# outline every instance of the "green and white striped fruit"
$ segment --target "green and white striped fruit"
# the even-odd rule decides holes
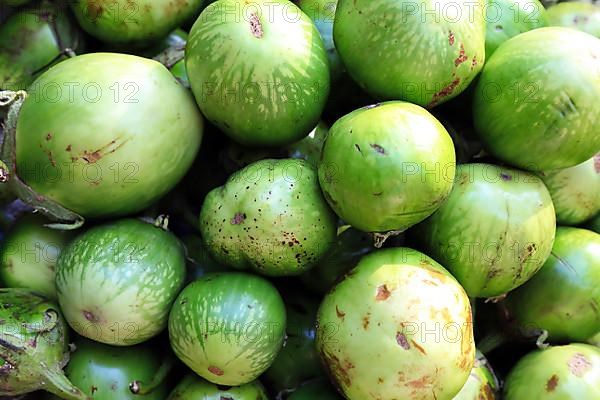
[[[42,1],[33,7],[29,7],[14,14],[0,25],[0,89],[13,90],[26,89],[38,75],[57,62],[63,60],[68,57],[62,54],[68,48],[76,52],[83,48],[83,36],[74,23],[68,16],[67,11],[61,5],[48,1]]]
[[[288,0],[220,0],[211,4],[203,11],[191,30],[186,50],[186,67],[190,83],[197,102],[205,116],[233,139],[241,144],[255,146],[276,146],[289,144],[304,137],[317,125],[328,95],[330,82],[328,59],[320,34],[308,16]]]
[[[194,374],[190,374],[185,377],[176,387],[170,395],[167,400],[268,400],[269,398],[265,390],[259,381],[255,381],[236,387],[230,387],[212,384]]]
[[[104,42],[116,44],[124,44],[138,46],[143,46],[160,39],[196,13],[203,6],[204,0],[188,0],[180,1],[158,0],[69,0],[72,9],[79,23],[85,31]]]
[[[452,400],[495,400],[499,389],[499,382],[484,355],[478,352],[475,364],[467,381],[461,390]]]
[[[408,248],[393,248],[376,251],[364,256],[357,266],[325,296],[318,313],[317,347],[326,366],[342,393],[350,400],[401,399],[427,399],[450,400],[461,390],[468,378],[475,361],[471,307],[465,291],[445,269],[426,255]]]
[[[538,171],[571,167],[587,160],[600,151],[600,137],[597,133],[596,126],[597,117],[600,113],[600,40],[588,34],[571,29],[559,27],[547,27],[526,32],[507,41],[495,51],[486,64],[476,86],[473,103],[473,112],[475,127],[484,145],[490,154],[503,161],[523,169]]]
[[[168,394],[166,376],[160,376],[160,368],[164,365],[157,351],[148,345],[140,345],[128,347],[114,347],[79,338],[75,343],[75,351],[65,369],[65,373],[72,383],[78,387],[94,400],[164,400]],[[60,400],[56,396],[51,399]],[[156,377],[158,381],[153,381]]]
[[[456,96],[464,90],[480,71],[484,63],[485,31],[484,0],[471,1],[467,0],[451,1],[420,0],[415,2],[408,0],[339,0],[334,23],[334,39],[337,50],[348,72],[368,93],[381,100],[404,100],[431,108]]]
[[[592,400],[600,400],[600,350],[593,346],[582,344],[571,344],[563,346],[558,346],[532,352],[521,359],[510,372],[506,380],[504,388],[504,399],[509,400],[538,399],[551,400],[577,400],[581,399]]]
[[[318,169],[319,181],[326,199],[335,212],[347,223],[360,230],[367,232],[382,232],[404,230],[428,217],[445,201],[452,187],[455,171],[455,152],[452,140],[442,124],[426,110],[416,105],[404,102],[387,102],[358,109],[338,120],[331,128],[324,144]]]
[[[591,4],[579,1],[574,1],[570,2],[566,2],[553,5],[547,9],[547,14],[550,26],[560,26],[574,28],[600,38],[600,10],[596,4]]]
[[[183,249],[175,236],[154,225],[134,219],[125,219],[92,228],[75,239],[61,254],[58,261],[56,281],[59,303],[70,326],[79,334],[98,342],[120,346],[139,344],[155,336],[166,328],[170,308],[184,283],[186,271]]]
[[[586,221],[600,212],[600,153],[579,165],[561,170],[545,171],[539,173],[540,178],[543,180],[551,195],[556,212],[556,218],[558,223],[566,225],[576,225]]]
[[[584,341],[600,331],[600,234],[580,228],[558,227],[556,235],[556,239],[550,256],[540,271],[529,282],[507,296],[506,305],[509,313],[517,325],[526,335],[538,333],[542,330],[548,331],[550,341]]]
[[[503,43],[509,39],[522,33],[533,29],[548,26],[548,19],[544,6],[537,0],[487,0],[486,5],[486,33],[485,52],[487,60],[497,48]]]
[[[62,369],[69,359],[68,338],[68,328],[57,306],[43,297],[25,289],[0,289],[0,318],[2,325],[0,333],[0,395],[13,397],[38,390],[44,390],[55,394],[66,400],[90,400],[64,376]]]
[[[32,85],[19,115],[16,134],[16,161],[19,176],[38,193],[85,217],[113,216],[130,214],[146,208],[170,190],[183,176],[196,156],[202,138],[203,120],[190,94],[177,81],[166,68],[156,61],[129,55],[110,53],[95,53],[75,57],[58,64],[39,77]]]
[[[274,160],[268,159],[253,163],[230,176],[226,184],[211,191],[206,197],[200,213],[200,229],[205,246],[213,258],[220,263],[239,269],[250,268],[260,273],[273,276],[298,275],[315,265],[327,251],[336,237],[336,217],[327,204],[321,192],[314,167],[304,160],[290,159]]]
[[[169,334],[171,346],[178,357],[197,374],[215,384],[234,386],[246,384],[253,381],[267,369],[275,359],[283,344],[286,326],[286,317],[285,306],[278,292],[271,283],[258,276],[238,272],[209,274],[189,284],[181,293],[174,304],[169,317]]]
[[[40,215],[28,214],[17,221],[5,237],[0,248],[0,279],[4,287],[26,288],[50,298],[56,299],[55,270],[59,254],[68,243],[72,237],[68,232],[48,228],[43,225],[48,221]]]
[[[458,166],[454,186],[448,199],[440,209],[418,227],[418,234],[427,252],[446,267],[462,285],[471,297],[494,297],[502,295],[525,283],[540,269],[550,254],[556,230],[555,212],[550,195],[542,181],[533,174],[509,168],[504,168],[489,164],[463,164]]]

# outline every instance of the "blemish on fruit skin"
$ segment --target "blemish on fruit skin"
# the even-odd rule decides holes
[[[413,347],[414,347],[420,352],[425,355],[427,355],[427,354],[424,348],[417,343],[413,340],[411,338],[411,341],[410,341]]]
[[[262,26],[258,17],[254,12],[250,16],[249,21],[250,25],[250,29],[254,37],[258,38],[262,37],[264,33],[262,27]]]
[[[337,305],[336,306],[336,313],[337,317],[343,321],[346,314],[344,312],[340,311]]]
[[[241,224],[245,221],[246,217],[246,215],[247,214],[238,212],[234,216],[231,220],[231,224],[233,225],[237,225]]]
[[[376,301],[384,301],[388,299],[390,297],[391,293],[388,289],[386,285],[385,284],[377,287]]]
[[[591,363],[585,355],[580,353],[576,353],[568,362],[568,367],[571,373],[577,377],[581,377],[587,373],[591,369],[592,365]]]
[[[510,174],[503,172],[500,175],[501,179],[504,181],[508,181],[512,180],[512,176]]]
[[[53,137],[52,133],[47,133],[46,137],[46,141],[50,141]]]
[[[224,371],[219,368],[215,366],[209,366],[208,369],[208,371],[215,375],[220,376],[222,376],[224,373]]]
[[[546,386],[546,390],[547,392],[551,392],[554,391],[558,384],[558,381],[559,379],[557,375],[552,375],[552,376],[547,382]]]
[[[87,320],[91,322],[98,322],[99,320],[100,319],[91,312],[87,311],[83,311],[83,314],[86,319]]]
[[[468,57],[466,56],[465,51],[464,44],[461,43],[460,46],[459,55],[455,60],[455,66],[458,66],[464,62],[467,61]]]
[[[600,174],[600,153],[599,153],[594,156],[594,165],[596,173]]]
[[[378,153],[384,155],[386,154],[385,150],[381,145],[377,144],[370,144],[370,147],[376,151]]]
[[[370,322],[370,313],[368,313],[363,317],[362,321],[362,325],[364,330],[367,330],[369,326]]]
[[[433,95],[432,100],[426,107],[426,108],[430,108],[434,106],[439,103],[439,101],[445,97],[450,95],[458,85],[460,82],[460,78],[457,77],[449,85],[445,87],[441,90]]]
[[[449,40],[449,45],[452,46],[455,42],[455,37],[453,32],[451,31],[449,31],[448,42]]]
[[[410,349],[410,345],[406,337],[403,333],[399,332],[396,335],[396,341],[404,350],[408,350]]]

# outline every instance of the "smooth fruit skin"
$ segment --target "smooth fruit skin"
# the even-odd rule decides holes
[[[79,334],[98,342],[119,346],[135,345],[152,338],[166,328],[170,308],[183,286],[186,272],[183,249],[175,236],[151,224],[133,219],[125,219],[92,228],[75,239],[60,255],[57,266],[56,281],[59,303],[70,326]]]
[[[509,294],[506,300],[506,305],[510,315],[525,334],[534,334],[542,330],[548,331],[549,339],[556,342],[573,341],[584,341],[600,331],[600,314],[597,310],[600,306],[600,234],[580,228],[558,227],[556,235],[556,239],[550,256],[540,271],[528,282],[517,290]]]
[[[82,50],[84,40],[81,33],[62,7],[47,1],[42,1],[34,7],[29,7],[14,14],[0,25],[0,89],[13,90],[27,89],[37,76],[53,64],[66,58],[66,55],[60,56],[67,47],[76,52]]]
[[[484,355],[478,352],[475,364],[467,381],[461,390],[452,400],[496,400],[499,388],[499,382]]]
[[[258,276],[237,272],[209,274],[193,282],[182,291],[174,304],[169,317],[169,334],[171,346],[178,357],[197,374],[215,384],[234,386],[242,385],[253,381],[265,371],[272,363],[283,345],[286,326],[286,315],[284,303],[276,289],[266,280]]]
[[[510,168],[499,167],[491,164],[463,164],[458,166],[454,187],[447,201],[428,219],[418,226],[417,232],[425,251],[445,266],[462,285],[471,297],[493,297],[502,295],[523,284],[539,270],[550,254],[556,231],[555,213],[550,194],[540,179],[533,174]]]
[[[484,61],[485,32],[484,5],[482,0],[473,1],[423,0],[415,2],[408,0],[339,0],[334,23],[334,41],[339,54],[349,74],[370,94],[379,100],[405,100],[429,108],[453,98],[463,91],[480,71]]]
[[[277,146],[289,144],[306,136],[317,124],[326,102],[330,85],[329,64],[324,46],[319,33],[311,20],[288,0],[257,0],[249,3],[244,0],[219,0],[209,5],[202,13],[191,30],[186,50],[186,67],[190,83],[197,102],[205,116],[233,139],[241,144],[251,146]]]
[[[232,387],[224,387],[213,384],[201,378],[194,374],[189,374],[180,382],[170,395],[167,400],[268,400],[269,398],[265,390],[259,381],[254,381],[240,386]]]
[[[510,372],[506,380],[504,390],[504,399],[509,400],[536,399],[553,400],[577,400],[581,399],[592,400],[600,400],[600,350],[592,346],[583,344],[571,344],[563,346],[558,346],[532,352],[521,359]]]
[[[55,272],[58,257],[62,250],[69,242],[72,237],[68,232],[51,229],[44,226],[48,221],[39,215],[29,214],[18,220],[5,237],[0,248],[0,279],[4,287],[27,288],[50,298],[56,299]]]
[[[68,340],[68,328],[56,304],[39,295],[28,290],[12,289],[0,289],[0,318],[3,324],[0,332],[0,396],[15,396],[39,390],[46,390],[68,400],[83,400],[88,399],[80,390],[73,386],[63,374],[62,369],[69,359]]]
[[[174,2],[167,0],[138,0],[134,2],[129,0],[69,0],[73,12],[82,28],[91,35],[105,42],[116,44],[126,44],[132,46],[141,46],[146,45],[162,38],[199,10],[203,6],[204,0],[187,0]]]
[[[537,171],[571,167],[589,159],[600,150],[600,137],[596,130],[596,121],[600,111],[600,39],[572,29],[559,27],[546,27],[523,33],[503,43],[487,61],[476,86],[473,103],[473,112],[475,128],[488,152],[497,158],[516,167],[528,170]]]
[[[350,400],[391,399],[424,399],[451,400],[460,390],[467,380],[475,360],[471,309],[467,295],[455,279],[439,264],[424,254],[408,248],[393,248],[376,251],[365,256],[349,274],[325,296],[318,313],[317,347],[330,374],[345,397]]]
[[[206,197],[200,213],[200,230],[206,248],[216,261],[237,269],[250,268],[259,273],[272,276],[299,275],[317,263],[336,238],[336,217],[327,204],[321,192],[314,167],[304,160],[289,159],[277,160],[268,159],[253,163],[230,176],[226,184],[211,191]]]
[[[358,109],[341,118],[332,126],[324,144],[318,168],[319,181],[326,199],[340,218],[357,229],[367,232],[382,232],[404,230],[428,217],[444,202],[451,190],[455,172],[455,150],[452,140],[442,124],[426,110],[419,106],[404,102],[386,102]]]
[[[547,14],[550,26],[560,26],[574,28],[600,38],[600,11],[596,5],[582,2],[568,2],[552,5],[547,10]]]
[[[342,400],[342,398],[335,390],[328,381],[324,379],[320,379],[307,383],[296,390],[286,399],[289,400]]]
[[[86,394],[96,400],[164,400],[168,394],[167,381],[159,382],[155,388],[146,394],[134,394],[130,389],[130,385],[135,382],[139,382],[149,384],[160,367],[162,361],[159,355],[152,347],[145,345],[140,345],[123,348],[110,346],[80,338],[75,343],[76,349],[65,369],[65,373],[70,380]]]
[[[548,18],[544,6],[537,0],[487,0],[486,7],[486,32],[485,53],[488,60],[494,51],[504,42],[517,35],[530,30],[548,26]]]
[[[557,222],[564,225],[577,225],[586,221],[600,212],[600,153],[592,158],[576,166],[560,170],[546,171],[540,172],[539,175],[548,189],[552,197],[556,212]]]
[[[17,168],[19,176],[37,192],[86,217],[100,217],[130,214],[146,208],[172,188],[183,176],[196,156],[202,138],[203,119],[187,90],[181,86],[165,67],[156,61],[134,56],[112,53],[95,53],[75,57],[60,63],[46,72],[33,83],[19,115],[16,137]]]

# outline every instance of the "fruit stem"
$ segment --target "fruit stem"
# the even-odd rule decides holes
[[[89,400],[91,399],[78,388],[71,383],[61,370],[59,371],[43,366],[45,373],[45,382],[43,382],[43,389],[65,400]]]
[[[154,222],[154,225],[159,228],[165,231],[168,231],[169,217],[169,215],[166,215],[162,214],[158,216]]]
[[[496,332],[489,334],[479,341],[477,345],[477,348],[481,353],[486,354],[496,349],[508,341],[508,338],[506,334],[502,332]]]
[[[165,50],[153,58],[153,60],[157,61],[164,65],[167,69],[171,69],[175,64],[184,59],[186,42],[182,42],[184,43],[179,43],[173,46],[169,47]]]
[[[132,393],[138,395],[145,395],[150,393],[165,381],[166,378],[173,368],[175,364],[175,360],[172,356],[168,356],[162,363],[152,379],[152,380],[147,383],[137,380],[133,381],[129,384],[129,388]]]
[[[390,231],[382,233],[378,232],[374,232],[372,233],[374,241],[374,246],[377,248],[381,248],[385,242],[388,238],[393,236],[397,236],[403,233],[405,231],[403,230],[393,230],[395,231]]]

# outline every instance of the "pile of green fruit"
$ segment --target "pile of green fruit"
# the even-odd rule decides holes
[[[600,400],[600,8],[592,3],[525,0],[0,0],[0,399],[45,400],[494,400]]]

